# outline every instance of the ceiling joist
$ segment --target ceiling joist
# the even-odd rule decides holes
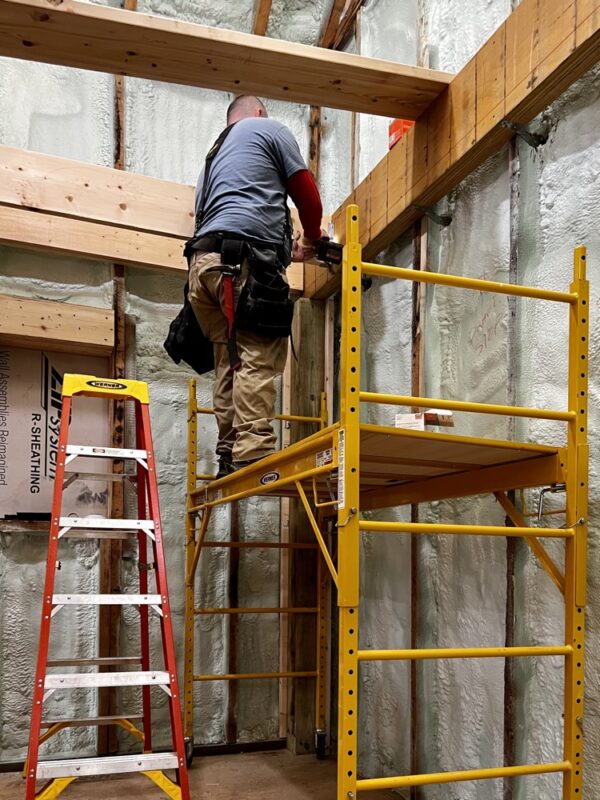
[[[323,28],[319,43],[319,47],[329,48],[333,47],[334,42],[340,22],[347,0],[333,0],[328,17]]]
[[[54,0],[0,0],[0,55],[220,90],[238,94],[242,92],[278,99],[381,115],[415,118],[445,89],[452,77],[445,73],[288,42],[199,25],[73,0],[64,0],[58,6]]]

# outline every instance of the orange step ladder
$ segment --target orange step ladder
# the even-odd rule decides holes
[[[120,381],[66,373],[63,380],[62,409],[45,581],[28,756],[25,771],[26,787],[25,800],[53,800],[78,777],[141,772],[174,800],[190,800],[170,607],[168,594],[156,472],[150,425],[148,387],[144,382],[125,380]],[[140,611],[141,652],[139,657],[48,660],[51,625],[61,608],[70,605],[97,607],[101,605],[136,605]],[[139,594],[59,594],[54,590],[60,540],[67,535],[80,538],[137,538],[140,571]],[[138,519],[104,519],[61,516],[64,487],[78,476],[107,482],[111,473],[89,473],[78,470],[75,462],[80,458],[131,460],[135,462],[138,505]],[[73,396],[133,401],[135,405],[136,449],[127,449],[67,444]],[[39,761],[39,745],[62,728],[119,724],[142,740],[143,752],[139,754]],[[132,718],[102,717],[83,719],[45,720],[43,713],[44,703],[55,690],[141,686],[142,712]],[[172,738],[171,752],[152,752],[150,689],[156,685],[168,695]],[[159,618],[165,668],[157,670],[150,668],[149,613],[151,608]],[[95,666],[123,666],[133,661],[140,665],[141,671],[88,671]],[[133,724],[132,719],[142,720],[143,731]],[[154,573],[154,589],[149,586],[149,573]],[[48,781],[36,792],[36,781]],[[163,770],[176,770],[173,780]],[[74,666],[74,671],[54,670]]]

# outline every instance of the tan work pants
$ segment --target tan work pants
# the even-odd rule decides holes
[[[249,331],[237,330],[237,347],[241,365],[237,371],[231,373],[227,345],[227,322],[223,309],[223,277],[220,271],[213,271],[220,263],[220,256],[215,253],[196,252],[192,258],[189,276],[189,300],[204,335],[213,343],[215,359],[214,409],[218,426],[217,455],[231,456],[236,462],[258,459],[272,453],[276,446],[276,437],[270,422],[273,416],[276,397],[274,378],[284,370],[288,347],[286,338],[268,338]],[[247,263],[243,263],[241,277],[235,279],[234,298],[236,303],[247,272]]]

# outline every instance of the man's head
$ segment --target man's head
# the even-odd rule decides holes
[[[240,95],[234,99],[227,109],[227,124],[230,125],[242,119],[253,117],[267,117],[268,113],[263,103],[257,97],[248,95]]]

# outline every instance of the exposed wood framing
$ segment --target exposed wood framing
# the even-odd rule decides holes
[[[360,111],[366,113],[413,118],[419,115],[448,84],[450,76],[444,73],[293,43],[213,28],[72,0],[65,0],[59,4],[52,0],[0,0],[0,54],[20,58],[239,93],[243,92],[290,101]]]
[[[293,336],[298,353],[298,361],[291,360],[291,414],[316,416],[320,415],[320,395],[324,382],[323,342],[324,338],[324,304],[302,299],[296,305]],[[290,682],[288,728],[288,748],[297,755],[314,750],[315,712],[315,681],[311,679],[296,679]],[[297,607],[316,607],[317,573],[315,557],[319,557],[319,551],[298,549],[289,553],[291,561],[290,605]],[[314,669],[317,662],[316,643],[316,615],[292,614],[289,619],[290,669],[300,671]],[[314,536],[298,500],[291,500],[289,536],[291,542],[314,542]],[[315,432],[315,425],[292,423],[291,440],[295,442]]]
[[[325,23],[321,37],[318,45],[325,48],[331,48],[334,44],[342,14],[348,0],[332,0],[328,18]]]
[[[65,216],[182,239],[188,238],[193,233],[194,219],[193,205],[194,187],[109,168],[0,145],[0,203]]]
[[[113,315],[111,310],[55,301],[35,300],[0,294],[0,303],[2,310],[0,317],[0,344],[35,349],[41,348],[52,351],[73,353],[107,357],[113,350],[114,332]]]
[[[354,30],[355,23],[359,12],[365,0],[350,0],[348,7],[340,23],[335,35],[333,46],[334,49],[339,49],[343,47],[351,36]]]
[[[125,265],[116,262],[113,266],[113,304],[115,336],[111,362],[111,374],[114,379],[126,378],[125,361],[125,310],[126,306]],[[100,593],[111,594],[121,592],[123,543],[119,540],[100,541],[99,566]],[[121,606],[102,606],[99,610],[99,656],[113,658],[120,656],[120,635],[122,612]],[[125,168],[126,152],[126,125],[125,76],[115,75],[115,129],[114,168],[122,172]],[[110,435],[112,447],[121,448],[125,447],[125,401],[119,400],[110,404]],[[122,480],[110,483],[109,506],[111,518],[116,519],[126,517],[124,486]],[[99,755],[118,752],[119,745],[116,726],[99,726],[97,746]],[[114,686],[99,689],[99,712],[101,716],[114,716],[118,714],[118,695]],[[113,473],[122,474],[124,470],[124,461],[115,459],[112,464]],[[123,6],[126,10],[137,11],[137,0],[124,0]]]
[[[185,273],[186,266],[182,256],[183,239],[158,235],[86,221],[0,205],[0,243],[7,245],[88,258],[93,260],[112,261],[117,260],[122,263]]]
[[[257,0],[256,4],[254,21],[253,26],[253,34],[263,36],[266,34],[272,4],[272,0]]]
[[[438,201],[495,152],[513,135],[499,124],[505,119],[526,125],[570,85],[596,63],[600,55],[600,4],[598,0],[561,0],[557,2],[524,0],[407,133],[333,214],[338,240],[344,241],[345,205],[357,201],[361,212],[361,239],[366,259],[372,258],[401,234],[422,214],[414,204],[427,207]],[[314,296],[321,299],[339,288],[339,277],[328,280],[322,276],[322,284],[316,288]]]
[[[194,187],[161,180],[123,171],[13,148],[0,146],[0,242],[7,245],[135,266],[178,271],[184,276],[187,268],[182,255],[183,244],[193,231],[193,207]],[[294,264],[288,270],[288,278],[294,291],[302,292],[304,279],[302,264]]]
[[[319,178],[320,164],[321,128],[321,109],[317,106],[310,106],[309,127],[310,136],[309,145],[309,160],[308,167],[318,183]]]

